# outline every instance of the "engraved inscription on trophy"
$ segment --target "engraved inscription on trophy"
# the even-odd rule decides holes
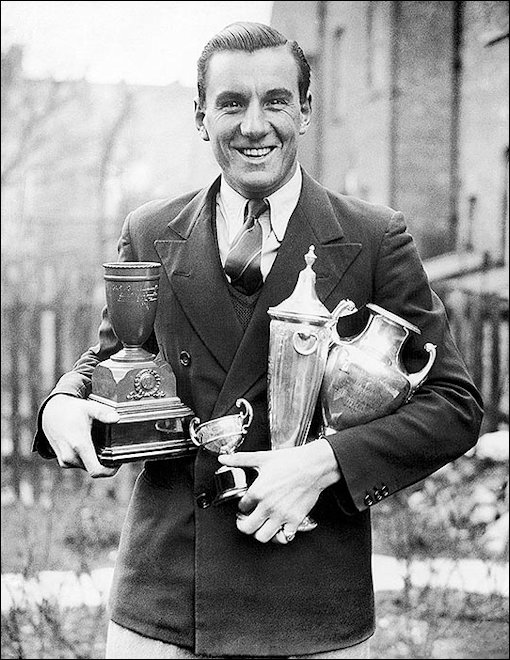
[[[133,289],[130,284],[125,285],[113,283],[111,287],[111,297],[118,303],[127,302],[142,306],[149,310],[151,303],[157,301],[159,284],[156,284],[145,286],[141,289]]]

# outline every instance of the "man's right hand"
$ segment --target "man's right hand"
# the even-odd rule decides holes
[[[48,440],[56,455],[59,465],[64,468],[79,468],[84,469],[94,478],[98,478],[114,476],[119,469],[105,467],[99,461],[92,441],[91,430],[93,419],[106,423],[116,423],[119,419],[119,415],[109,407],[98,402],[78,398],[65,394],[56,394],[46,403],[42,415],[42,428]]]

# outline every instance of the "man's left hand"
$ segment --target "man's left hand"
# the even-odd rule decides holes
[[[243,533],[254,536],[256,540],[265,543],[271,540],[284,544],[290,541],[305,517],[313,507],[322,491],[340,479],[340,470],[331,446],[324,437],[301,446],[269,451],[247,452],[219,455],[218,460],[225,466],[254,468],[258,473],[257,477],[239,502],[239,513],[237,519],[237,527]]]

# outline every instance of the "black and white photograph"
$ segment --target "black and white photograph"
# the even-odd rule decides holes
[[[1,263],[2,498],[1,656],[7,659],[383,659],[509,658],[509,40],[508,1],[24,1],[1,1],[2,60]]]

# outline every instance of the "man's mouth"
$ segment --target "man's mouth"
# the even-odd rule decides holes
[[[237,149],[243,155],[250,158],[262,158],[266,156],[273,151],[273,147],[266,147],[262,148],[253,148]]]

